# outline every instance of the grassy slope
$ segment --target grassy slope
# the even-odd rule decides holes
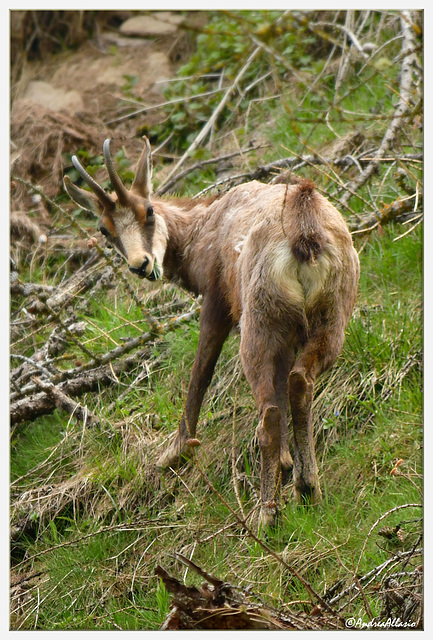
[[[267,601],[302,609],[310,597],[283,565],[273,558],[238,525],[231,511],[246,515],[255,508],[259,473],[259,455],[254,433],[257,420],[253,399],[243,376],[237,354],[239,337],[235,332],[227,341],[198,423],[203,445],[197,451],[197,463],[161,477],[154,469],[156,449],[179,422],[199,333],[197,319],[183,326],[150,349],[146,363],[151,367],[151,376],[130,386],[142,369],[142,364],[119,380],[119,385],[81,399],[101,419],[98,425],[85,427],[60,411],[17,429],[12,440],[11,477],[17,484],[17,495],[33,492],[34,512],[23,506],[23,515],[32,523],[27,536],[20,536],[13,550],[14,561],[35,556],[17,569],[39,575],[25,590],[24,604],[12,613],[11,627],[25,629],[158,629],[168,609],[169,597],[153,573],[158,562],[189,582],[198,580],[173,560],[172,551],[180,551],[217,576],[240,585],[249,585]],[[319,593],[323,593],[339,580],[348,580],[359,560],[359,575],[367,572],[389,557],[389,549],[409,549],[419,533],[419,509],[410,508],[390,514],[382,524],[391,528],[403,521],[404,540],[391,541],[376,534],[380,526],[368,537],[371,526],[387,511],[399,505],[422,502],[422,376],[421,372],[422,234],[420,228],[397,240],[407,227],[391,226],[360,241],[361,275],[359,298],[339,363],[318,383],[314,413],[324,500],[315,510],[293,505],[290,484],[283,491],[284,503],[279,528],[270,534],[266,542],[288,562],[297,568]],[[116,291],[101,291],[78,316],[89,322],[85,343],[102,352],[137,331],[130,323],[142,323],[142,312]],[[313,147],[332,141],[329,127],[310,125],[321,106],[311,96],[304,104],[295,127],[292,110],[297,98],[292,92],[283,106],[264,104],[255,115],[256,121],[270,117],[279,125],[267,134],[282,156],[296,146],[301,138]],[[377,79],[369,85],[351,89],[344,107],[349,108],[351,99],[366,112],[379,101],[389,109],[391,95]],[[364,601],[360,597],[342,611],[346,615],[365,615]],[[164,291],[154,299],[155,308],[176,299],[177,293]],[[379,613],[380,603],[373,590],[366,591],[372,614]],[[213,180],[211,172],[194,178],[196,190]],[[330,184],[326,175],[313,171],[313,177],[324,190]],[[20,519],[20,500],[14,506],[14,519]],[[391,177],[388,198],[395,197]],[[332,79],[322,90],[332,91]],[[401,458],[397,473],[390,472]]]
[[[249,487],[258,485],[257,448],[252,441],[255,423],[254,406],[235,357],[239,336],[233,335],[226,346],[211,393],[203,409],[200,430],[204,440],[197,459],[216,491],[212,492],[195,468],[184,468],[177,477],[158,477],[150,471],[154,452],[148,451],[154,429],[169,432],[179,419],[198,334],[196,323],[173,335],[149,386],[133,391],[115,411],[115,415],[135,413],[118,429],[101,401],[97,410],[108,419],[102,428],[84,433],[64,416],[53,415],[25,428],[16,443],[12,466],[13,477],[21,476],[57,449],[45,469],[54,478],[64,477],[65,485],[77,472],[87,480],[84,491],[82,479],[76,496],[60,514],[41,525],[37,540],[26,543],[28,555],[45,552],[33,562],[33,570],[44,572],[39,594],[44,606],[38,606],[38,628],[112,628],[113,622],[123,628],[157,628],[167,609],[167,595],[152,573],[158,562],[171,567],[173,550],[181,551],[216,575],[240,584],[250,584],[266,598],[287,603],[308,600],[306,593],[281,565],[235,526],[216,533],[235,520],[218,495],[240,514],[233,484],[237,482],[244,512],[254,507],[254,494]],[[322,427],[318,449],[325,501],[315,510],[293,506],[288,489],[279,529],[270,537],[271,546],[297,567],[320,593],[353,570],[371,525],[386,511],[398,505],[421,501],[422,445],[421,421],[422,385],[419,363],[421,344],[421,233],[392,242],[401,229],[389,229],[379,238],[373,239],[361,254],[362,272],[359,300],[338,365],[319,386],[316,413],[317,428]],[[360,573],[366,572],[389,556],[379,548],[380,537],[371,537],[360,565]],[[419,509],[390,515],[384,523],[388,526],[419,516]],[[160,424],[139,427],[143,417],[158,415]],[[412,542],[417,526],[408,524],[406,545]],[[401,375],[411,356],[418,359],[402,380]],[[21,628],[31,628],[35,622],[35,610]],[[397,475],[389,474],[399,458],[404,459]],[[346,613],[357,614],[362,602]],[[89,409],[94,409],[94,398],[89,398]],[[68,547],[72,540],[90,536]]]

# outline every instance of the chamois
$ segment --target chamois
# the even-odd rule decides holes
[[[131,272],[142,278],[157,280],[163,277],[202,297],[199,345],[192,370],[183,417],[168,447],[158,459],[159,468],[172,467],[190,456],[196,443],[196,427],[202,402],[224,342],[235,324],[240,326],[240,355],[244,371],[255,398],[259,414],[257,434],[261,457],[261,490],[260,521],[262,525],[273,524],[277,513],[281,471],[293,468],[294,493],[297,501],[319,501],[321,494],[314,444],[312,405],[315,379],[334,363],[342,348],[345,330],[353,311],[359,278],[359,260],[344,218],[308,179],[297,178],[293,182],[266,184],[255,181],[238,185],[219,197],[202,200],[165,199],[152,196],[152,159],[149,141],[144,137],[144,145],[130,191],[122,183],[112,160],[109,139],[104,142],[103,155],[114,192],[110,195],[87,173],[76,157],[72,156],[72,163],[92,191],[80,189],[66,176],[63,183],[70,196],[80,207],[95,211],[99,217],[99,229],[126,260]],[[293,460],[290,452],[287,416],[290,405],[293,430]]]

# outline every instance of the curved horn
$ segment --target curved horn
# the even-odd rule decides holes
[[[151,179],[152,175],[152,159],[150,143],[146,136],[143,136],[144,144],[143,150],[137,166],[136,174],[132,185],[131,190],[139,193],[143,197],[149,199],[152,192],[152,183]]]
[[[109,138],[104,141],[103,146],[103,154],[106,165],[109,175],[111,183],[119,199],[120,204],[124,205],[128,204],[129,200],[129,192],[123,184],[115,168],[113,161],[111,157],[110,146],[111,141]]]
[[[77,156],[73,155],[71,159],[73,165],[83,179],[96,195],[101,204],[109,208],[113,208],[115,204],[110,196],[90,175],[84,168],[78,160]]]

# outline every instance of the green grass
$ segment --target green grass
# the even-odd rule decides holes
[[[234,332],[226,342],[199,417],[197,459],[175,473],[160,473],[154,468],[159,449],[181,419],[199,335],[198,317],[150,344],[147,353],[129,370],[113,377],[113,385],[77,398],[99,421],[85,425],[61,410],[14,428],[11,444],[11,502],[13,575],[30,577],[12,603],[11,628],[25,630],[158,630],[165,618],[172,600],[154,570],[159,564],[185,583],[200,585],[202,580],[174,558],[176,550],[222,580],[251,589],[267,602],[309,613],[312,597],[286,566],[295,567],[321,596],[342,581],[336,592],[389,559],[395,551],[410,551],[423,531],[419,507],[395,508],[406,504],[422,504],[423,444],[422,310],[423,238],[421,225],[403,237],[409,226],[390,224],[354,240],[362,261],[359,295],[341,356],[334,367],[317,382],[313,418],[324,501],[315,508],[294,505],[291,482],[282,489],[282,506],[278,528],[258,535],[284,562],[279,561],[238,522],[245,517],[254,533],[260,470],[256,438],[257,412],[238,357],[239,334]],[[248,99],[262,95],[254,92],[227,110],[217,132],[232,132],[242,147],[256,128],[271,144],[260,157],[248,156],[252,164],[296,153],[320,152],[341,136],[357,131],[365,135],[367,146],[379,143],[387,122],[347,116],[347,110],[370,116],[379,106],[383,113],[392,111],[395,84],[398,70],[385,62],[398,54],[400,44],[392,43],[384,48],[379,74],[371,76],[372,66],[360,75],[350,75],[327,124],[323,119],[323,106],[332,103],[335,73],[328,70],[316,91],[306,94],[312,78],[324,69],[329,48],[314,50],[315,38],[303,28],[302,47],[292,48],[300,37],[289,16],[286,36],[277,43],[302,74],[302,82],[284,82],[281,101],[253,103],[250,114],[250,130],[244,126]],[[80,341],[97,357],[149,328],[148,321],[123,284],[76,298],[72,307],[60,313],[88,323]],[[184,75],[202,73],[229,60],[228,77],[238,70],[238,62],[252,44],[245,36],[245,29],[265,37],[276,14],[269,12],[264,26],[253,11],[230,17],[216,12],[199,41],[201,48],[184,69]],[[218,97],[201,111],[193,104],[177,107],[154,135],[174,130],[173,148],[184,150],[217,103]],[[126,275],[145,308],[161,322],[190,307],[190,299],[172,288],[149,288]],[[385,169],[353,199],[347,215],[372,212],[402,194],[393,171]],[[23,259],[21,280],[57,284],[74,270],[64,255]],[[341,600],[343,615],[365,618],[381,614],[380,575],[364,592],[365,599]],[[39,331],[21,333],[15,352],[29,356],[46,341],[53,325],[41,323]],[[299,172],[313,178],[319,187],[338,200],[337,177],[320,168],[303,167]],[[216,180],[212,169],[195,173],[183,191],[193,194]],[[88,362],[89,355],[70,342],[64,369]],[[180,78],[167,98],[210,88],[202,83],[188,83]],[[264,55],[250,71],[249,83],[269,67]],[[21,313],[27,301],[12,304],[12,313]],[[125,178],[130,168],[126,158],[120,158]],[[406,179],[414,185],[418,175],[416,167]],[[82,216],[81,222],[90,230],[95,223]],[[355,167],[343,175],[345,181],[357,174]],[[408,565],[409,569],[422,562],[416,555]],[[381,40],[392,39],[392,32],[384,31]],[[215,36],[227,46],[214,47]],[[101,158],[89,159],[97,169]],[[401,537],[391,534],[399,526]]]
[[[307,592],[290,573],[237,525],[231,510],[241,514],[234,490],[233,455],[244,514],[254,508],[259,476],[259,452],[253,438],[257,419],[251,394],[238,365],[239,335],[233,334],[226,344],[201,415],[199,430],[202,441],[197,460],[207,477],[209,486],[194,466],[182,468],[176,476],[154,473],[155,444],[174,429],[180,418],[198,337],[197,321],[172,334],[156,352],[160,360],[151,377],[106,413],[106,406],[134,380],[134,371],[126,376],[119,387],[102,392],[102,397],[86,396],[89,409],[99,414],[100,426],[85,429],[58,412],[22,428],[14,437],[11,470],[13,480],[27,474],[18,485],[43,487],[75,481],[68,499],[36,508],[32,517],[38,532],[34,540],[21,540],[20,547],[27,557],[37,554],[30,567],[44,576],[38,587],[41,604],[26,616],[12,616],[13,623],[23,629],[158,629],[166,615],[169,597],[153,572],[157,563],[176,572],[172,551],[180,551],[213,574],[237,584],[248,584],[267,601],[309,609]],[[318,384],[315,412],[319,461],[324,499],[316,509],[298,507],[292,501],[290,485],[284,489],[280,527],[267,534],[266,543],[298,570],[320,594],[354,570],[372,525],[388,511],[399,505],[422,502],[422,382],[419,357],[422,349],[421,314],[421,272],[422,234],[419,229],[395,242],[402,229],[398,225],[371,239],[361,253],[361,278],[358,302],[338,364]],[[390,514],[381,524],[391,528],[400,523],[406,538],[395,549],[408,550],[419,533],[420,509],[410,508]],[[360,576],[389,557],[390,543],[375,532],[368,540],[359,565]],[[92,318],[107,332],[119,323],[96,301]],[[346,615],[364,615],[362,602],[357,600],[344,611]],[[372,592],[368,594],[371,610],[378,616],[381,605]],[[196,582],[196,577],[187,572],[186,583]],[[401,459],[397,474],[390,475],[395,463]],[[121,316],[129,310],[117,308]]]

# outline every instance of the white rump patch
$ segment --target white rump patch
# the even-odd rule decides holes
[[[273,281],[287,296],[291,302],[299,306],[311,306],[314,301],[324,288],[333,263],[332,249],[327,247],[314,264],[300,263],[294,256],[289,246],[285,243],[276,247],[272,253],[270,264],[269,274]]]

